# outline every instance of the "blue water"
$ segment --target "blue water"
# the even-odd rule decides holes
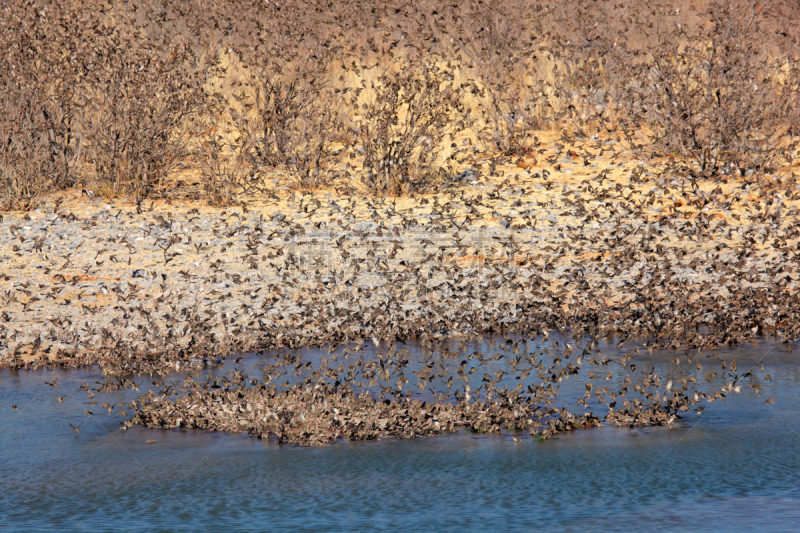
[[[716,352],[729,360],[737,359],[740,373],[763,362],[773,381],[760,381],[760,395],[743,386],[742,393],[708,405],[701,416],[688,416],[672,427],[635,430],[607,427],[574,432],[540,443],[523,434],[477,435],[469,433],[404,441],[340,442],[319,449],[287,446],[242,436],[188,430],[118,429],[123,416],[110,415],[100,404],[126,402],[140,394],[129,390],[99,394],[93,407],[78,388],[83,381],[92,386],[102,378],[91,371],[24,371],[0,373],[0,529],[11,531],[52,530],[208,531],[229,530],[418,530],[457,531],[472,530],[647,531],[796,530],[800,514],[800,367],[782,344],[763,343]],[[682,351],[640,356],[642,363],[676,373],[669,360]],[[581,379],[563,389],[565,395],[582,387]],[[136,377],[143,393],[150,381]],[[694,357],[709,369],[705,353]],[[44,383],[58,377],[56,388]],[[68,423],[81,427],[76,435]],[[613,357],[613,346],[602,350]],[[242,364],[258,362],[255,355]],[[55,398],[67,394],[62,405]]]

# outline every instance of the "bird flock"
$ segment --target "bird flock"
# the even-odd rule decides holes
[[[463,428],[489,432],[514,428],[547,437],[558,430],[607,423],[623,425],[671,425],[685,412],[757,383],[734,368],[705,374],[708,390],[696,389],[696,378],[668,382],[636,360],[640,350],[681,349],[687,364],[707,366],[705,359],[715,348],[773,336],[790,348],[798,336],[796,252],[800,234],[794,181],[768,176],[704,183],[621,157],[610,164],[596,153],[614,147],[613,138],[589,137],[543,139],[535,163],[531,160],[488,161],[468,175],[470,180],[440,194],[398,199],[322,191],[306,193],[288,191],[249,205],[223,210],[164,201],[111,205],[97,198],[67,198],[30,213],[6,213],[0,223],[0,360],[5,368],[101,366],[104,373],[124,377],[134,373],[164,374],[208,368],[235,354],[322,347],[340,355],[313,368],[289,354],[254,378],[237,373],[216,383],[184,382],[181,397],[150,392],[135,403],[132,423],[165,427],[186,426],[248,433],[303,444],[325,443],[337,438],[412,437]],[[588,376],[585,403],[601,398],[609,412],[603,417],[586,408],[577,415],[553,406],[559,382]],[[479,352],[464,353],[470,341],[495,338],[510,342],[509,368],[481,369],[487,358]],[[433,357],[420,368],[407,364],[406,343],[420,343]],[[598,341],[611,338],[627,360],[610,361],[597,351]],[[383,347],[367,360],[336,350],[372,345]],[[519,336],[549,344],[552,354],[523,349]],[[461,339],[468,343],[452,352],[424,347]],[[609,376],[623,380],[619,389],[591,381]],[[548,331],[572,340],[555,345]],[[420,397],[408,392],[421,383]],[[279,380],[288,371],[298,380]]]
[[[654,367],[638,369],[632,352],[609,358],[590,340],[577,352],[572,342],[506,336],[494,341],[476,338],[463,339],[456,345],[438,339],[412,345],[412,349],[396,344],[365,355],[363,345],[350,346],[317,360],[290,352],[276,357],[267,364],[255,365],[261,376],[253,379],[238,369],[200,382],[191,377],[139,397],[131,403],[135,418],[122,424],[125,429],[137,424],[165,428],[192,428],[228,432],[245,432],[258,438],[308,446],[326,444],[343,437],[352,440],[375,440],[387,437],[410,438],[467,431],[478,433],[525,432],[542,441],[561,432],[607,424],[632,428],[671,426],[686,415],[701,415],[706,406],[741,391],[744,383],[755,391],[767,376],[755,367],[739,374],[724,369],[736,370],[736,361],[726,361],[715,354],[686,353],[682,362],[689,372],[656,371]],[[569,410],[559,387],[570,380],[585,380],[585,392]],[[476,343],[495,355],[485,357],[481,351],[467,351]],[[707,364],[705,375],[698,380],[694,371],[702,371]],[[680,358],[674,359],[675,370],[681,363]],[[676,375],[674,381],[663,376]]]

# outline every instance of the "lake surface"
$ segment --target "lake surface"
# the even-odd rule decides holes
[[[187,430],[118,429],[124,416],[109,415],[102,403],[125,403],[147,390],[147,377],[134,378],[142,390],[96,394],[94,406],[78,388],[85,382],[92,388],[103,378],[95,371],[25,371],[0,373],[0,529],[7,531],[55,530],[212,531],[223,529],[272,530],[437,530],[647,530],[796,530],[800,513],[800,365],[783,344],[765,342],[715,352],[738,363],[740,374],[763,363],[772,381],[759,380],[760,395],[747,386],[723,402],[708,404],[701,416],[690,415],[669,428],[636,430],[607,427],[571,432],[541,443],[524,434],[480,435],[468,433],[406,441],[344,442],[317,448],[286,446],[242,436]],[[692,370],[669,362],[681,351],[637,355],[643,366],[654,366],[665,374]],[[563,406],[574,410],[584,386],[580,377],[562,385]],[[250,355],[238,367],[251,367],[263,358]],[[225,368],[206,372],[222,374],[234,365],[229,360]],[[692,357],[705,363],[711,351]],[[603,346],[603,353],[614,356],[614,346]],[[58,377],[56,387],[45,384]]]

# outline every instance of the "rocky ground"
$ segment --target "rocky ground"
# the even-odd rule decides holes
[[[648,336],[654,345],[699,346],[737,342],[768,334],[791,341],[798,336],[798,188],[790,172],[761,178],[736,176],[719,182],[697,182],[674,172],[660,175],[660,163],[634,161],[615,149],[613,139],[583,139],[578,148],[554,137],[543,140],[535,158],[506,160],[493,175],[481,164],[446,192],[412,198],[376,198],[365,195],[281,190],[274,197],[253,199],[244,207],[218,209],[187,201],[107,201],[70,192],[29,213],[5,212],[0,225],[0,364],[7,367],[100,364],[106,371],[170,371],[238,352],[264,349],[499,331],[540,331],[548,328],[618,335],[620,339]],[[614,154],[587,159],[590,149]]]

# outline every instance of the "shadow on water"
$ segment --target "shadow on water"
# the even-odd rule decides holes
[[[226,528],[267,530],[414,529],[456,530],[473,529],[642,530],[794,529],[800,514],[800,422],[800,368],[782,344],[763,343],[701,353],[667,352],[637,355],[637,365],[655,367],[669,380],[690,374],[700,378],[714,363],[713,355],[737,362],[740,375],[763,364],[772,380],[759,379],[760,394],[749,387],[667,428],[634,429],[605,427],[562,434],[541,443],[524,434],[476,435],[468,432],[407,441],[341,442],[318,448],[301,448],[234,435],[188,430],[119,429],[120,422],[130,416],[115,414],[128,402],[154,386],[146,376],[133,378],[141,389],[88,394],[79,390],[85,382],[90,390],[104,379],[95,371],[19,371],[0,374],[0,484],[0,530],[80,529],[103,530],[215,530]],[[222,368],[204,370],[197,379],[216,378],[235,368],[255,377],[275,354],[250,354],[237,363],[229,359]],[[572,410],[584,391],[583,377],[562,382],[558,401]],[[417,370],[426,358],[409,342],[409,370]],[[317,362],[332,355],[317,349],[297,354],[305,361]],[[468,347],[490,356],[500,349],[483,344]],[[372,358],[379,349],[370,345],[354,357]],[[613,345],[600,345],[604,355],[617,356]],[[536,352],[547,348],[533,340],[526,348]],[[616,372],[607,382],[617,385],[622,373]],[[164,383],[179,381],[180,375],[163,377]],[[603,415],[605,406],[597,405],[594,413]]]

